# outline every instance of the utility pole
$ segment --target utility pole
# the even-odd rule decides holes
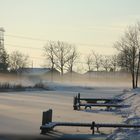
[[[2,54],[3,54],[4,46],[4,33],[5,31],[3,27],[0,27],[0,70],[4,70],[5,66],[3,60],[4,60]]]
[[[33,65],[33,59],[32,62],[32,69],[33,67],[34,63]]]
[[[4,33],[5,31],[3,27],[0,27],[0,48],[4,48]]]

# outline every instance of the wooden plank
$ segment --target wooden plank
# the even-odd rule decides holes
[[[91,106],[104,107],[123,107],[125,105],[113,104],[101,104],[97,103],[93,104],[87,104],[89,103],[85,104],[79,104],[79,106],[85,106],[90,107]]]
[[[75,98],[74,96],[73,105],[73,109],[76,110],[80,110],[81,105],[82,106],[85,106],[85,110],[88,106],[89,107],[91,108],[92,106],[105,107],[109,107],[107,108],[114,107],[124,107],[124,105],[118,105],[114,103],[118,102],[123,101],[122,99],[114,98],[81,98],[80,93],[78,93],[78,94]],[[86,101],[86,103],[82,103],[81,101]],[[102,102],[104,103],[101,103]]]
[[[119,101],[123,101],[123,99],[115,98],[86,98],[82,97],[82,99],[80,93],[78,93],[77,98],[81,100],[105,100],[110,101],[114,100]]]
[[[80,98],[80,100],[93,101],[122,101],[122,99],[110,98]]]
[[[77,110],[80,110],[80,107],[84,106],[85,108],[85,109],[89,107],[91,110],[91,107],[107,107],[109,109],[113,107],[117,108],[124,107],[129,107],[129,105],[118,104],[114,104],[102,103],[80,103],[78,104],[77,105]]]
[[[103,123],[99,123],[94,125],[96,126],[94,127],[112,127],[117,128],[115,127],[124,128],[140,128],[140,125],[139,124],[135,125],[137,124],[122,124],[124,123],[120,124],[107,124]]]
[[[93,123],[86,123],[78,122],[80,123],[76,122],[52,122],[41,126],[41,128],[52,128],[56,126],[74,126],[87,127],[91,127]],[[111,124],[107,123],[94,123],[94,126],[97,127],[114,127],[115,129],[115,127],[130,128],[140,128],[140,125],[138,124],[123,124],[125,123],[117,124],[113,124],[109,123]]]

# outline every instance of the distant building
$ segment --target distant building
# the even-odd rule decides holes
[[[83,75],[74,71],[70,72],[68,72],[64,73],[63,78],[65,78],[67,80],[78,80],[83,77]]]
[[[72,76],[70,75],[75,76],[81,76],[81,74],[77,72],[73,71],[71,72],[67,72],[63,74],[66,76]]]
[[[49,75],[53,73],[55,75],[60,75],[60,72],[55,69],[52,70],[51,68],[21,68],[17,70],[17,73],[22,75],[31,76],[38,76],[45,75]]]
[[[126,78],[130,77],[130,73],[126,72],[116,71],[117,72],[109,71],[111,72],[101,71],[88,71],[83,75],[86,77],[91,79],[94,78],[100,79],[104,78],[111,79],[112,78],[117,79],[122,78]]]

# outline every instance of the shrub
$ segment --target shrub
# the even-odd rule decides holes
[[[10,84],[8,83],[0,83],[0,89],[9,89],[10,88]]]
[[[40,80],[40,82],[35,84],[34,87],[37,88],[45,88],[45,86]]]
[[[17,89],[22,88],[24,87],[20,84],[15,85],[11,84],[10,84],[6,82],[7,83],[0,83],[0,89]]]

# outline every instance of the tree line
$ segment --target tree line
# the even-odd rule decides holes
[[[29,56],[18,51],[14,51],[10,54],[7,53],[4,47],[0,45],[0,72],[12,72],[17,73],[18,69],[26,67],[29,65]]]
[[[140,23],[137,23],[137,24],[129,26],[120,39],[114,43],[114,48],[118,51],[117,54],[108,56],[102,55],[97,53],[93,50],[91,50],[89,55],[85,56],[85,64],[87,65],[88,71],[114,71],[118,70],[128,72],[131,74],[132,78],[132,85],[133,89],[138,87],[138,82],[140,58]],[[51,68],[52,72],[55,68],[56,69],[60,71],[61,75],[63,75],[65,71],[73,72],[73,69],[77,62],[81,61],[81,55],[77,50],[76,45],[61,41],[48,41],[46,45],[43,48],[43,54],[45,58],[47,65]],[[7,53],[4,47],[0,46],[0,71],[5,71],[9,70],[16,73],[19,68],[29,67],[29,56],[18,51],[15,51],[10,54]]]
[[[114,48],[119,52],[115,55],[109,56],[105,56],[97,53],[91,49],[91,53],[85,58],[85,63],[86,63],[88,67],[88,71],[92,71],[96,69],[96,71],[102,70],[109,71],[116,71],[117,69],[123,71],[128,72],[131,74],[132,78],[132,88],[137,88],[138,86],[138,82],[140,63],[140,23],[137,23],[134,25],[129,26],[120,39],[114,43]],[[79,58],[79,54],[76,50],[75,46],[62,42],[59,41],[55,42],[50,41],[44,48],[45,55],[48,60],[50,63],[52,69],[55,67],[59,69],[60,70],[62,75],[63,75],[64,68],[68,68],[69,71],[72,72],[75,61]]]

